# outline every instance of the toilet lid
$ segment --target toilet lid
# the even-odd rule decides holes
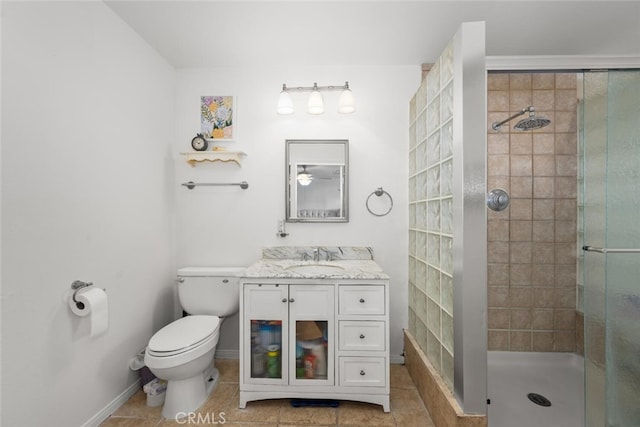
[[[217,316],[199,315],[193,315],[184,317],[175,321],[164,327],[151,337],[149,344],[149,349],[157,353],[172,352],[194,346],[205,340],[215,333],[219,324],[219,319]]]

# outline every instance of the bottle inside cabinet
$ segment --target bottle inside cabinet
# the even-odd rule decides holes
[[[282,322],[271,320],[251,320],[251,377],[256,378],[282,378],[281,358],[282,338]]]
[[[328,321],[296,321],[296,379],[318,379],[327,380],[327,374]]]

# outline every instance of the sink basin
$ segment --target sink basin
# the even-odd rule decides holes
[[[286,268],[286,270],[298,273],[307,274],[319,274],[317,275],[335,274],[344,271],[343,267],[337,265],[323,264],[306,264],[302,265],[297,265],[291,266]]]

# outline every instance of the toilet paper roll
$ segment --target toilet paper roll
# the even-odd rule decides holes
[[[76,302],[71,298],[70,302],[70,307],[73,313],[81,317],[85,317],[89,316],[91,328],[90,336],[93,337],[103,333],[108,329],[108,301],[105,291],[95,286],[79,289],[75,295]]]

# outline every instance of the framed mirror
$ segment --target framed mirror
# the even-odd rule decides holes
[[[286,168],[285,197],[287,222],[348,222],[348,140],[286,140],[286,155],[285,164]]]

